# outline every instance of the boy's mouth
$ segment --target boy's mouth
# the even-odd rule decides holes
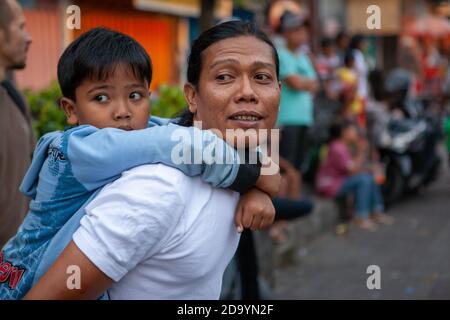
[[[126,131],[130,131],[134,129],[130,126],[126,125],[124,126],[119,126],[118,129],[124,130]]]

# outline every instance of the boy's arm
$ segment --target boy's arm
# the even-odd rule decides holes
[[[160,163],[177,168],[187,175],[192,176],[201,175],[203,180],[216,187],[227,188],[240,192],[244,192],[254,185],[260,176],[260,165],[240,164],[238,152],[224,141],[209,130],[200,130],[194,127],[183,127],[172,124],[160,126],[156,124],[151,127],[142,130],[128,131],[112,128],[99,129],[92,126],[83,126],[65,133],[62,144],[63,152],[70,162],[74,176],[87,190],[94,190],[118,178],[122,172],[139,165],[154,163]]]
[[[169,123],[173,123],[174,119],[168,118],[164,118],[155,116],[151,116],[148,122],[148,127],[159,126],[168,125]]]

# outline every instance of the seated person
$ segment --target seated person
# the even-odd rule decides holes
[[[327,154],[319,169],[316,179],[316,189],[319,194],[332,198],[338,198],[345,197],[352,193],[355,199],[355,216],[352,221],[355,226],[372,231],[376,229],[376,222],[387,224],[392,224],[392,218],[388,216],[384,213],[384,206],[380,188],[376,183],[372,172],[368,172],[364,169],[367,153],[367,143],[361,143],[356,124],[350,120],[344,119],[335,122],[330,129],[330,142]],[[355,155],[352,155],[352,148],[356,149]]]

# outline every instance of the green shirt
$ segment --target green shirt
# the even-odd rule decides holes
[[[290,88],[283,82],[282,85],[280,109],[278,120],[278,125],[303,125],[310,126],[313,122],[313,96],[307,91],[299,91]],[[303,53],[295,54],[291,52],[286,48],[282,47],[277,47],[280,63],[280,78],[282,81],[288,77],[288,76],[295,75],[312,79],[317,79],[317,76],[313,66],[307,54]]]

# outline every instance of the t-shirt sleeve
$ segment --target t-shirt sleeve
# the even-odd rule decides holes
[[[155,254],[164,244],[181,218],[184,209],[183,186],[180,175],[173,170],[168,175],[164,166],[159,165],[152,168],[148,166],[137,168],[127,172],[119,179],[104,188],[99,194],[86,208],[86,216],[82,218],[80,226],[73,236],[73,240],[80,250],[104,273],[114,281],[118,281],[139,263]]]

